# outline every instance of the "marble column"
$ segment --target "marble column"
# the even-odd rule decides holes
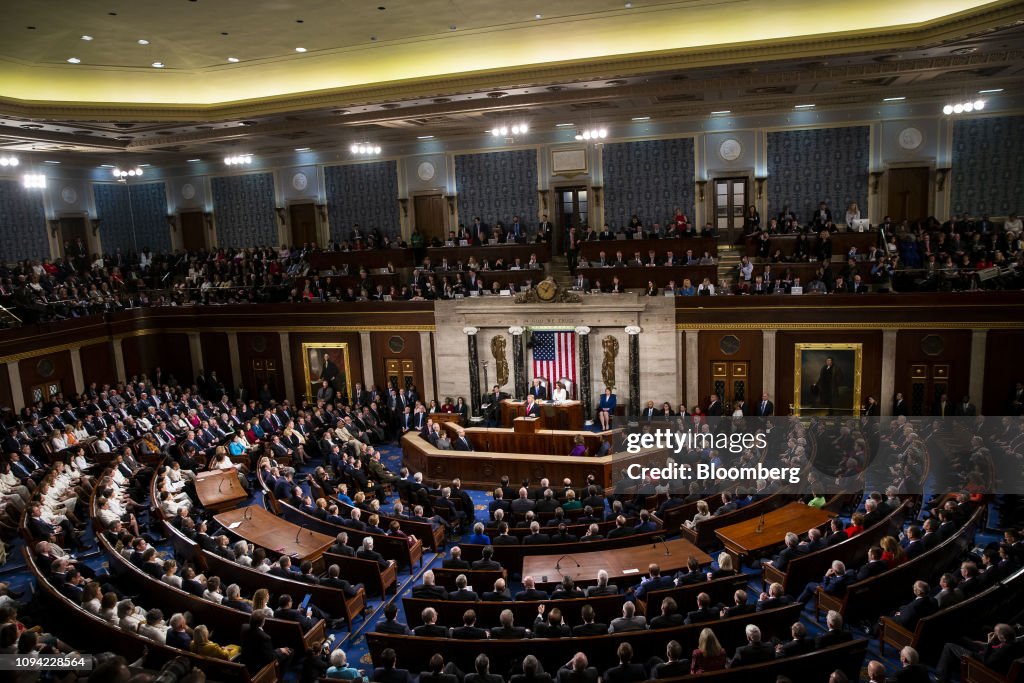
[[[228,348],[231,367],[232,377],[234,385],[231,389],[234,394],[238,386],[245,385],[241,367],[237,332],[230,330],[227,334]]]
[[[431,332],[420,331],[419,336],[421,357],[423,360],[423,369],[424,387],[420,388],[423,395],[438,397],[434,367],[434,358],[431,340]],[[372,384],[372,376],[367,381],[367,386]]]
[[[73,377],[75,384],[75,389],[76,393],[82,393],[85,388],[85,384],[83,370],[81,360],[80,348],[76,347],[70,350]]]
[[[578,398],[581,402],[585,424],[589,425],[593,424],[592,391],[591,368],[589,335],[592,328],[585,326],[579,326],[574,329],[580,343],[579,354],[580,369],[579,374],[579,391]]]
[[[115,373],[118,380],[123,381],[127,379],[123,350],[123,338],[115,337],[112,342],[112,346],[115,365]],[[187,384],[191,384],[190,380]]]
[[[987,330],[972,330],[972,339],[969,382],[969,395],[972,402],[981,409],[984,381],[984,373],[986,360]],[[961,397],[949,397],[953,400],[959,400]]]
[[[884,329],[883,334],[883,340],[881,374],[881,384],[880,395],[877,399],[879,403],[879,414],[885,416],[891,415],[895,390],[897,329]],[[866,396],[862,396],[862,404],[866,404]]]
[[[204,368],[202,349],[199,333],[195,332],[188,332],[188,341],[192,366],[193,376],[198,376],[200,369]]]
[[[528,385],[526,368],[524,360],[524,352],[523,335],[526,329],[521,326],[513,326],[508,328],[509,334],[512,335],[513,348],[514,396],[517,398],[526,397],[528,390]]]
[[[625,332],[629,338],[629,351],[628,355],[629,371],[629,421],[635,424],[640,412],[640,370],[639,347],[639,335],[642,329],[638,326],[632,325],[625,328]]]
[[[695,329],[686,329],[685,334],[686,392],[686,400],[688,408],[698,405],[701,399],[700,393],[699,376],[699,331]]]
[[[17,361],[12,361],[7,363],[7,371],[9,383],[11,391],[12,405],[12,409],[19,412],[26,404],[23,387],[20,376],[19,365]]]
[[[374,383],[373,355],[372,351],[371,336],[369,332],[360,332],[360,344],[362,371],[361,382],[364,388],[369,389]],[[419,387],[419,392],[424,392],[425,387]]]
[[[296,396],[294,382],[294,375],[292,365],[291,349],[289,341],[289,334],[286,332],[279,332],[282,363],[282,376],[284,383],[284,389],[286,398],[294,405],[296,402]],[[303,394],[307,391],[304,387]]]
[[[467,335],[468,354],[470,379],[471,407],[471,417],[480,415],[481,395],[479,371],[479,359],[477,347],[477,335],[479,328],[468,326],[463,328],[463,333]]]
[[[762,350],[762,392],[768,392],[770,400],[777,406],[779,406],[779,398],[776,394],[776,337],[777,331],[773,329],[762,330],[763,349]],[[750,397],[757,400],[761,397]]]

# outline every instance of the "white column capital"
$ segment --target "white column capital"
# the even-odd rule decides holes
[[[639,326],[631,325],[624,328],[624,330],[627,335],[636,335],[640,334],[642,330]]]
[[[591,327],[587,326],[579,326],[574,328],[575,333],[579,335],[589,335],[591,331]]]
[[[468,326],[463,328],[463,333],[470,336],[474,336],[479,332],[479,328],[470,326]]]
[[[525,328],[521,326],[512,326],[508,328],[509,334],[515,336],[519,336],[525,333]]]

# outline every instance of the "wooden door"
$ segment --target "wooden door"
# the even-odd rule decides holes
[[[251,358],[252,395],[256,397],[262,388],[263,384],[267,384],[272,395],[277,398],[280,398],[279,387],[279,381],[277,360],[273,358]]]
[[[736,243],[742,236],[742,232],[744,216],[748,202],[747,178],[715,178],[714,183],[714,208],[715,224],[720,237],[730,243]]]
[[[289,211],[291,245],[296,246],[307,244],[317,244],[316,210],[314,203],[290,204]]]
[[[413,197],[415,228],[428,240],[436,238],[442,241],[446,241],[448,231],[446,223],[446,204],[443,194],[420,195]]]
[[[583,234],[580,228],[589,225],[589,194],[586,186],[576,186],[574,187],[561,187],[555,189],[555,233],[553,240],[556,250],[561,251],[566,234],[571,227],[577,227],[577,236],[582,238]]]
[[[726,414],[731,414],[734,407],[735,402],[740,400],[747,401],[750,392],[749,361],[713,361],[711,371],[711,386],[708,392],[716,394],[722,402]]]
[[[74,246],[77,239],[81,239],[83,244],[87,245],[89,244],[87,235],[86,218],[82,216],[62,217],[59,220],[59,228],[61,252],[61,256],[67,256],[68,249]]]
[[[950,365],[946,363],[917,363],[910,366],[910,395],[905,397],[910,403],[910,411],[912,415],[925,415],[932,414],[938,410],[939,401],[942,394],[946,394],[951,407],[960,400],[960,396],[954,396],[950,388]]]
[[[888,169],[887,198],[887,214],[897,224],[905,220],[912,222],[926,218],[929,214],[928,210],[930,169],[926,167],[910,167]]]
[[[385,364],[385,372],[388,386],[393,386],[400,390],[405,390],[415,385],[416,366],[415,361],[408,359],[386,359]],[[422,391],[422,386],[417,389]]]
[[[37,403],[45,403],[51,400],[56,396],[61,393],[61,380],[50,380],[48,382],[30,387],[26,397],[30,406]]]
[[[197,211],[190,212],[182,212],[179,217],[179,222],[182,233],[183,248],[187,251],[195,251],[207,248],[205,220],[204,213]]]

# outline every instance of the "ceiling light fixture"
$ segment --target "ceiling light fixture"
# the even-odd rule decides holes
[[[794,106],[795,109],[810,109],[815,107],[817,105],[813,104],[799,104]]]
[[[20,162],[18,158],[13,156],[0,156],[0,167],[14,167],[18,166]]]
[[[239,58],[229,56],[226,60],[230,63],[236,63],[240,61]]]
[[[543,15],[538,13],[538,14],[535,15],[535,19],[538,20],[542,19],[543,17],[541,16]]]
[[[636,122],[649,121],[651,117],[649,116],[640,116],[638,117],[632,117],[632,121]]]
[[[425,140],[434,139],[435,136],[431,135],[420,135],[422,136],[417,136],[417,139],[421,140]]]
[[[375,155],[379,155],[382,151],[380,146],[373,143],[361,142],[359,143],[353,143],[350,147],[350,152],[354,154],[370,156]]]
[[[907,98],[904,96],[901,96],[897,97],[891,97],[883,98],[883,102],[894,102],[903,101]]]
[[[192,158],[194,159],[189,159],[188,158],[187,163],[196,163],[201,162],[201,159],[197,158]]]
[[[951,104],[946,104],[941,111],[947,116],[956,114],[969,113],[976,111],[981,111],[985,108],[986,102],[981,99]]]
[[[572,123],[559,123],[554,125],[557,128],[561,128],[572,127],[576,124]]]
[[[731,110],[719,110],[710,112],[711,116],[721,116],[731,114]]]
[[[608,132],[606,128],[600,127],[602,128],[592,128],[577,131],[575,138],[577,141],[584,140],[590,141],[591,140],[597,140],[607,138]]]
[[[308,50],[304,47],[297,47],[296,46],[295,51],[299,53],[303,53],[307,51]]]
[[[141,167],[138,167],[126,170],[118,168],[114,168],[112,171],[112,175],[119,180],[124,180],[128,177],[141,177],[144,173]]]
[[[82,35],[81,38],[84,41],[91,41],[93,40],[93,36],[89,35]]]
[[[158,61],[152,63],[152,67],[157,68],[164,68],[165,66],[166,65],[162,62]]]
[[[529,125],[525,122],[521,122],[510,126],[506,125],[502,125],[492,128],[490,132],[493,137],[506,137],[510,134],[514,136],[516,135],[525,134],[529,131]]]
[[[67,59],[67,63],[68,62],[72,64],[78,64],[82,61],[79,58],[75,57],[71,57]]]
[[[251,154],[243,154],[241,155],[236,155],[227,157],[224,159],[224,163],[229,166],[234,165],[247,165],[251,164],[253,158]]]
[[[138,44],[143,46],[147,45],[151,42],[145,39],[139,39],[137,42]]]
[[[633,3],[631,2],[626,2],[624,6],[625,6],[626,9],[630,9],[633,7]]]
[[[1000,93],[1005,90],[1002,88],[995,88],[993,89],[989,89],[979,90],[977,94],[985,94]]]
[[[60,165],[61,163],[60,161],[54,160],[44,160],[43,163],[53,165]]]
[[[46,176],[42,174],[34,174],[28,173],[23,175],[23,186],[27,189],[46,189]]]
[[[299,148],[295,148],[294,152],[300,153],[312,151],[310,147],[301,147]]]

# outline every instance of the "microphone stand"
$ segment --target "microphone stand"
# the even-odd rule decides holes
[[[565,559],[570,559],[575,565],[578,570],[581,566],[577,560],[571,555],[565,554],[559,558],[556,562],[555,566],[556,572],[562,577],[566,576],[561,572],[561,561]]]
[[[653,543],[651,548],[656,547],[657,543],[660,542],[664,548],[665,552],[665,556],[671,556],[671,552],[664,537],[665,536],[656,536],[652,538]]]

